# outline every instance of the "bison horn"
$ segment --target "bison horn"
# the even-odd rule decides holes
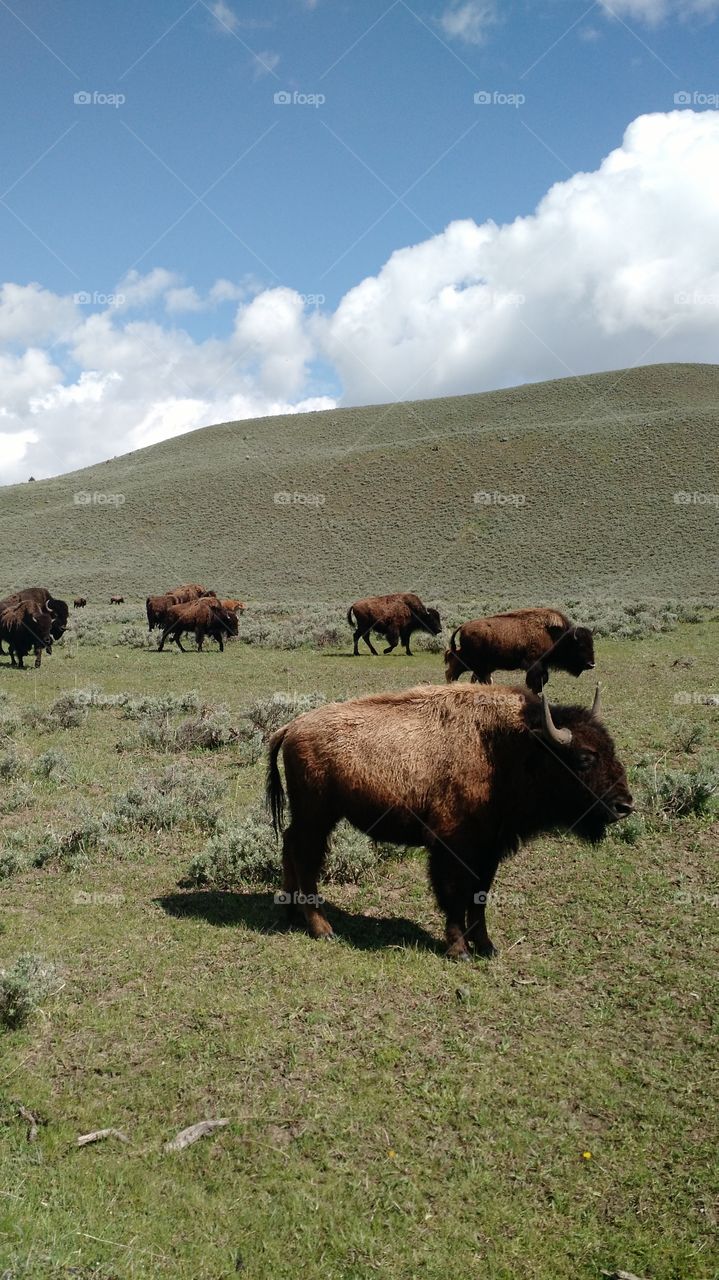
[[[568,746],[572,740],[572,735],[571,730],[564,728],[557,728],[552,719],[550,707],[545,694],[542,693],[541,701],[542,705],[543,720],[543,724],[545,735],[550,741],[562,746]]]
[[[596,687],[591,713],[594,716],[599,717],[601,714],[601,686],[599,682]]]

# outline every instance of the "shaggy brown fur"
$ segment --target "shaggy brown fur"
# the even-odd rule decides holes
[[[223,607],[239,614],[244,612],[246,606],[241,600],[233,599],[220,599],[220,603]]]
[[[12,666],[24,667],[23,658],[34,650],[36,668],[41,667],[41,657],[43,648],[49,655],[52,651],[52,626],[55,619],[47,603],[40,604],[30,601],[18,600],[10,603],[0,602],[0,638],[8,644]]]
[[[449,647],[445,652],[445,672],[448,683],[457,680],[466,671],[471,673],[472,680],[490,684],[493,671],[521,669],[526,672],[526,684],[533,692],[539,693],[547,681],[550,668],[560,669],[576,676],[594,667],[593,635],[588,628],[577,626],[558,610],[539,608],[520,610],[466,622],[452,634]]]
[[[112,595],[110,598],[110,604],[120,604],[124,603],[124,596],[120,595]]]
[[[440,908],[445,914],[449,957],[467,960],[470,944],[486,955],[493,950],[485,925],[485,903],[498,866],[522,841],[552,829],[570,829],[588,841],[600,841],[608,825],[632,811],[624,767],[616,757],[612,740],[593,710],[569,706],[551,708],[552,730],[545,719],[545,703],[531,693],[511,687],[425,686],[329,704],[302,714],[270,738],[267,795],[276,831],[282,827],[285,798],[277,758],[282,751],[291,819],[283,840],[284,891],[293,897],[301,893],[307,926],[313,937],[331,937],[332,929],[317,901],[317,885],[331,832],[342,817],[375,839],[428,848],[430,876]],[[555,742],[556,729],[571,729],[571,742]]]
[[[205,597],[216,597],[216,592],[212,590],[207,589],[200,584],[185,584],[172,590],[166,594],[173,596],[177,603],[187,603]]]
[[[73,607],[76,609],[85,607],[87,603],[87,598],[80,596],[74,598],[73,603]]]
[[[412,634],[419,629],[437,636],[441,631],[440,615],[436,609],[426,607],[415,593],[398,593],[388,595],[366,598],[355,602],[348,610],[347,621],[354,628],[353,645],[353,655],[359,656],[358,644],[360,639],[364,640],[373,655],[378,655],[370,639],[372,630],[381,635],[388,641],[384,653],[390,653],[401,639],[407,655],[411,657],[410,642]]]
[[[220,650],[224,651],[224,638],[236,637],[238,633],[238,622],[236,614],[232,611],[224,608],[216,598],[203,598],[188,603],[172,604],[167,607],[162,636],[157,650],[162,651],[169,635],[184,653],[180,638],[183,633],[192,631],[195,635],[198,650],[201,652],[205,636],[209,636],[218,642]]]
[[[53,597],[47,588],[39,587],[32,587],[19,590],[0,602],[0,609],[7,605],[22,602],[28,603],[35,612],[42,612],[46,607],[52,615],[51,632],[51,640],[60,640],[66,630],[69,613],[68,604],[63,600]]]

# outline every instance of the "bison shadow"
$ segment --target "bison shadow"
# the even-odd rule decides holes
[[[166,913],[177,918],[189,917],[202,918],[214,926],[230,927],[242,924],[260,933],[279,933],[305,929],[301,918],[291,924],[285,907],[275,903],[272,893],[244,892],[192,891],[164,896],[155,900]],[[443,954],[445,945],[415,922],[403,917],[369,917],[349,912],[327,901],[327,914],[338,939],[360,950],[384,950],[394,946],[415,947]]]

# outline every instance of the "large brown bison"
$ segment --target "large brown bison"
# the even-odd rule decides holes
[[[41,656],[44,649],[49,655],[52,651],[52,627],[56,617],[46,603],[24,600],[16,600],[8,603],[0,601],[0,639],[7,642],[11,658],[11,665],[23,669],[25,656],[34,651],[36,668],[41,667]]]
[[[146,600],[146,610],[149,632],[156,628],[164,628],[167,618],[167,611],[170,606],[175,604],[180,603],[175,595],[167,594],[169,595],[148,596]]]
[[[48,589],[43,587],[22,588],[0,602],[0,611],[6,606],[22,602],[30,604],[35,611],[46,609],[51,615],[51,626],[50,643],[54,640],[60,640],[64,634],[68,623],[69,609],[67,603],[63,600],[53,597]],[[0,642],[0,653],[3,646]]]
[[[157,650],[161,652],[169,635],[184,653],[180,637],[185,632],[194,632],[197,644],[198,651],[202,651],[205,636],[209,636],[217,641],[220,651],[224,651],[224,639],[238,636],[238,620],[234,611],[223,608],[220,602],[212,598],[203,599],[185,603],[168,606],[162,635]]]
[[[421,630],[437,636],[441,631],[440,615],[436,609],[426,607],[415,593],[396,593],[383,596],[371,597],[356,601],[348,608],[347,619],[349,625],[354,628],[353,643],[353,655],[359,656],[358,644],[360,639],[364,640],[373,655],[378,656],[370,638],[372,630],[383,636],[388,642],[384,652],[391,652],[400,640],[408,656],[412,656],[409,642],[413,633]]]
[[[601,841],[607,827],[633,811],[625,771],[599,715],[598,689],[592,710],[574,706],[550,707],[545,698],[515,687],[442,686],[421,687],[328,704],[300,715],[270,738],[267,797],[276,832],[283,826],[285,798],[277,758],[282,751],[291,819],[283,840],[283,895],[287,902],[301,901],[310,934],[317,938],[332,937],[332,929],[320,905],[318,882],[331,832],[342,817],[374,839],[428,848],[430,880],[446,920],[447,955],[456,959],[468,959],[471,945],[483,955],[494,951],[485,925],[485,905],[498,865],[525,840],[556,829],[571,830],[589,842]]]
[[[548,679],[549,669],[559,669],[576,676],[595,666],[592,632],[589,628],[572,623],[562,612],[553,609],[524,609],[467,622],[453,632],[449,647],[445,652],[445,675],[448,682],[456,681],[466,671],[470,673],[472,680],[490,684],[493,671],[521,669],[526,672],[526,684],[533,692],[539,693]]]

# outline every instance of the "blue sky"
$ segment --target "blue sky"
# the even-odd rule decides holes
[[[0,280],[24,287],[35,283],[58,299],[88,293],[81,318],[103,311],[122,280],[145,278],[158,268],[172,276],[166,288],[148,289],[143,318],[181,332],[196,345],[229,335],[246,300],[280,288],[301,294],[309,310],[331,315],[364,279],[376,278],[396,250],[430,241],[457,220],[502,226],[531,213],[553,185],[598,168],[638,116],[675,111],[675,93],[689,92],[693,116],[719,115],[710,96],[719,91],[717,0],[617,0],[612,6],[556,0],[504,4],[490,0],[207,0],[111,0],[2,2],[0,32],[3,47],[0,236]],[[309,338],[303,387],[288,377],[270,405],[347,397],[347,379],[328,344]],[[56,332],[52,361],[66,386],[86,372],[76,344]],[[233,285],[183,310],[181,288],[206,298],[217,280]],[[383,399],[382,378],[348,398]],[[266,357],[253,331],[250,376]],[[12,404],[4,416],[28,434],[27,418]],[[17,356],[19,340],[10,325],[5,331],[8,352]],[[512,380],[510,366],[493,381]],[[277,104],[278,92],[299,100]],[[456,388],[439,382],[435,393]]]

